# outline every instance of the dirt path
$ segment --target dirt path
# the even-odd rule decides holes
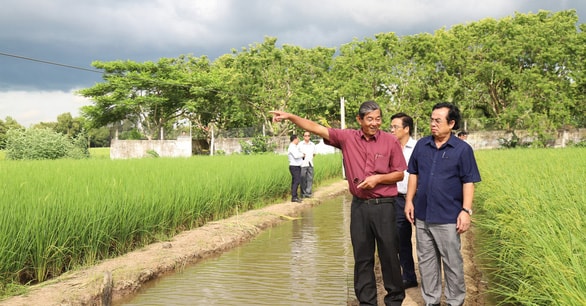
[[[98,265],[69,272],[53,280],[32,287],[29,293],[2,301],[0,305],[57,305],[61,306],[72,305],[105,305],[110,300],[115,301],[134,293],[146,282],[181,269],[187,265],[196,263],[203,259],[224,252],[252,239],[264,229],[286,221],[288,217],[297,215],[302,209],[320,204],[325,199],[347,192],[347,183],[343,180],[317,189],[312,199],[299,203],[286,202],[272,205],[262,209],[251,211],[223,220],[210,223],[202,227],[181,233],[168,242],[156,243],[120,257],[104,261]],[[472,260],[472,250],[468,234],[463,236],[466,281],[468,288],[468,300],[466,305],[485,305],[481,298],[480,275]],[[403,305],[423,305],[419,288],[407,289],[407,298]],[[348,305],[354,305],[356,301],[349,301]]]

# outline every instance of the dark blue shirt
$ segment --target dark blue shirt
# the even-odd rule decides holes
[[[473,150],[469,144],[453,135],[438,150],[431,135],[421,139],[417,143],[410,158],[407,171],[418,176],[417,190],[413,201],[415,218],[430,223],[456,223],[458,216],[462,210],[463,192],[463,184],[480,182],[480,176]]]

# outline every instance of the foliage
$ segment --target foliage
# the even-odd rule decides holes
[[[504,138],[499,138],[498,141],[502,148],[509,149],[520,147],[529,147],[531,143],[524,142],[517,136],[514,130],[513,129],[512,134],[510,139]]]
[[[42,129],[47,128],[51,129],[58,133],[65,135],[71,138],[75,138],[79,134],[83,132],[83,119],[79,117],[74,119],[69,112],[67,113],[63,113],[57,116],[57,122],[41,122],[32,126],[32,128]]]
[[[25,294],[28,290],[28,287],[24,285],[14,282],[7,282],[9,283],[0,282],[0,300],[1,300],[7,297],[21,295]]]
[[[160,157],[160,155],[154,150],[148,150],[147,153],[149,156],[156,158]]]
[[[499,19],[488,18],[427,33],[403,36],[390,32],[354,40],[335,48],[318,47],[309,49],[285,44],[279,47],[276,37],[266,37],[263,41],[222,56],[212,62],[205,56],[180,55],[176,58],[162,58],[155,62],[114,61],[93,63],[94,67],[104,70],[104,82],[78,92],[91,99],[93,104],[82,108],[82,118],[73,118],[68,114],[60,114],[57,121],[38,124],[72,136],[85,129],[91,146],[108,144],[110,135],[105,129],[117,130],[128,139],[151,139],[177,136],[172,130],[185,130],[187,125],[197,138],[208,139],[212,130],[234,129],[252,126],[264,126],[263,135],[285,135],[294,132],[295,126],[289,121],[273,124],[268,111],[276,109],[284,110],[331,127],[340,127],[341,119],[340,99],[345,98],[344,119],[348,127],[357,127],[355,117],[359,105],[366,100],[377,101],[383,110],[383,127],[388,125],[387,118],[394,112],[406,112],[414,118],[418,134],[429,134],[428,118],[432,106],[439,101],[454,102],[460,109],[464,119],[475,129],[527,130],[535,140],[531,146],[548,146],[558,129],[586,126],[586,45],[586,25],[577,25],[578,17],[575,9],[553,13],[547,11],[509,16]],[[0,123],[0,149],[6,128]],[[94,128],[102,128],[101,133],[94,133]]]
[[[290,191],[290,176],[286,168],[286,157],[282,155],[268,154],[264,155],[201,156],[184,159],[154,158],[111,161],[107,159],[36,161],[2,161],[0,176],[0,210],[8,213],[2,214],[0,225],[0,284],[7,288],[6,283],[16,282],[25,284],[41,282],[64,273],[73,268],[94,264],[104,259],[118,256],[153,242],[168,238],[181,231],[199,226],[207,222],[228,217],[236,213],[262,207],[276,199],[281,199]],[[341,178],[341,158],[339,154],[317,155],[320,166],[315,171],[315,184],[334,177]]]
[[[82,107],[82,114],[96,127],[117,123],[126,119],[132,121],[137,129],[150,140],[158,135],[162,139],[161,128],[180,119],[189,118],[203,128],[214,116],[214,112],[200,112],[214,103],[213,99],[215,95],[214,86],[220,82],[215,81],[210,71],[210,63],[206,57],[197,58],[190,56],[182,56],[178,58],[161,58],[157,63],[149,62],[139,63],[131,61],[94,62],[93,67],[105,70],[104,83],[99,83],[92,87],[80,90],[80,94],[93,100],[95,104]]]
[[[7,118],[6,116],[5,121],[4,121],[0,119],[0,150],[5,149],[6,139],[8,130],[12,129],[23,130],[24,130],[24,127],[16,122],[13,118],[8,116]]]
[[[496,305],[586,305],[586,242],[583,235],[586,219],[586,189],[582,188],[579,178],[586,176],[586,161],[583,157],[586,152],[584,148],[566,148],[557,150],[539,149],[517,150],[495,150],[477,151],[476,155],[483,180],[476,192],[476,215],[474,224],[480,237],[476,255],[482,263],[490,284],[489,291],[496,299]]]
[[[239,141],[241,148],[241,152],[246,155],[263,153],[274,152],[276,145],[270,141],[272,138],[268,136],[257,136],[252,138],[251,142],[245,141],[243,140]]]
[[[9,130],[7,134],[6,147],[6,159],[17,160],[27,159],[32,160],[58,159],[65,158],[80,159],[90,157],[85,138],[81,133],[79,137],[72,139],[60,133],[56,133],[49,129],[40,129],[30,128],[26,130]]]
[[[571,147],[575,147],[586,148],[586,139],[584,139],[580,141],[575,143],[572,142],[568,143],[568,146]]]

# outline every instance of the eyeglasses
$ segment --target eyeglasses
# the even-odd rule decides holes
[[[430,118],[430,123],[435,123],[436,125],[440,125],[442,122],[443,121],[442,118]]]
[[[303,135],[303,137],[310,137],[310,135]]]
[[[403,128],[402,126],[392,125],[391,126],[391,130],[395,130]]]

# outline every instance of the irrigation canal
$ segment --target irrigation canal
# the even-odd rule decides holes
[[[182,271],[162,278],[148,284],[135,296],[119,303],[114,306],[147,305],[306,305],[345,305],[350,297],[354,297],[353,286],[353,261],[349,230],[349,220],[351,196],[343,195],[324,202],[318,206],[302,211],[299,218],[266,230],[253,240],[218,257],[207,260],[186,268]]]

